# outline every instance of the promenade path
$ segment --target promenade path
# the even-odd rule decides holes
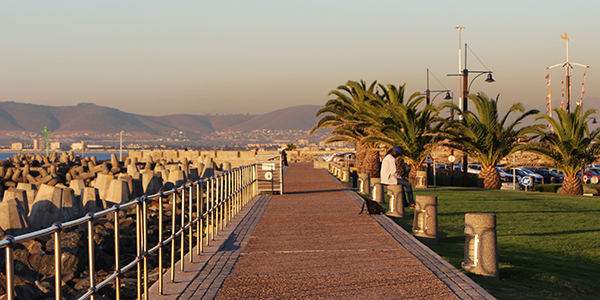
[[[299,163],[290,165],[285,176],[284,195],[261,196],[254,200],[219,237],[192,266],[186,265],[186,272],[177,275],[176,283],[165,284],[164,296],[151,296],[155,299],[392,299],[494,299],[491,295],[415,239],[386,216],[372,216],[359,213],[362,199],[322,169],[313,169],[312,164]],[[156,286],[148,294],[156,295]]]

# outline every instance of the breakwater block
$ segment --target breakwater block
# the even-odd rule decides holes
[[[9,199],[5,198],[0,204],[0,226],[6,233],[14,236],[22,234],[29,232],[31,227],[29,220],[27,216],[23,210],[22,205],[17,199]]]
[[[18,200],[17,202],[21,205],[22,209],[26,216],[29,214],[29,210],[28,197],[26,191],[22,189],[16,189],[12,188],[7,190],[4,193],[3,199],[6,200],[14,199]]]
[[[80,196],[84,209],[86,213],[91,212],[96,212],[104,209],[104,204],[100,197],[97,189],[93,187],[85,187],[80,190]]]

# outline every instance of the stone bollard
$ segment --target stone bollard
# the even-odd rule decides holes
[[[349,169],[348,167],[344,167],[342,168],[341,169],[341,177],[340,181],[343,182],[348,182],[349,180]]]
[[[359,192],[362,194],[368,194],[370,191],[370,180],[369,173],[360,173],[358,174]]]
[[[415,234],[416,238],[422,241],[428,241],[437,242],[438,238],[437,236],[438,232],[437,219],[437,196],[427,196],[417,195],[415,198],[415,208],[413,222],[413,233]]]
[[[388,185],[387,188],[389,197],[388,204],[388,210],[385,215],[404,218],[405,217],[404,208],[404,201],[402,200],[403,186],[399,185]]]
[[[373,189],[372,197],[373,201],[380,203],[385,203],[384,195],[384,191],[383,186],[381,183],[378,182],[374,184]]]
[[[427,172],[425,171],[418,171],[416,172],[415,181],[415,188],[427,188]]]
[[[467,213],[465,216],[465,233],[466,237],[465,244],[464,261],[462,264],[463,270],[488,277],[499,278],[498,258],[497,247],[496,222],[496,215],[488,213]]]

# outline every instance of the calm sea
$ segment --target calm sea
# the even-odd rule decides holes
[[[97,161],[98,160],[110,160],[111,154],[116,154],[118,160],[119,156],[119,152],[118,151],[116,152],[85,152],[83,157],[87,157],[96,156]],[[16,152],[0,152],[0,161],[4,161],[8,158],[12,158],[15,154],[19,154]],[[73,154],[81,156],[81,152],[75,152],[76,153]],[[123,156],[127,156],[129,152],[123,152]],[[61,155],[63,153],[61,152],[57,152],[57,154]],[[23,152],[29,154],[35,152]],[[41,153],[43,152],[38,152]]]

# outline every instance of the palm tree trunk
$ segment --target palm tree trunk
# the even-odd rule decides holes
[[[486,168],[487,167],[482,168],[482,169],[478,176],[479,178],[483,179],[484,187],[484,188],[489,189],[500,189],[502,185],[500,176],[498,171],[496,167],[495,166],[491,166]]]
[[[581,180],[578,176],[574,175],[575,176],[566,176],[563,182],[562,188],[562,192],[563,194],[576,195],[582,195],[583,193],[583,185]]]
[[[397,172],[399,176],[404,177],[405,175],[405,162],[402,156],[398,156],[396,159],[396,164]]]
[[[379,155],[379,151],[375,149],[367,149],[363,164],[364,171],[369,174],[370,178],[380,178],[380,173],[381,163]]]
[[[426,171],[426,166],[423,165],[419,166],[411,165],[411,168],[409,174],[409,181],[412,185],[416,185],[416,175],[417,171]]]
[[[365,172],[364,167],[364,162],[366,154],[366,149],[363,147],[361,145],[357,151],[356,156],[355,167],[357,167],[358,173],[363,173]]]

